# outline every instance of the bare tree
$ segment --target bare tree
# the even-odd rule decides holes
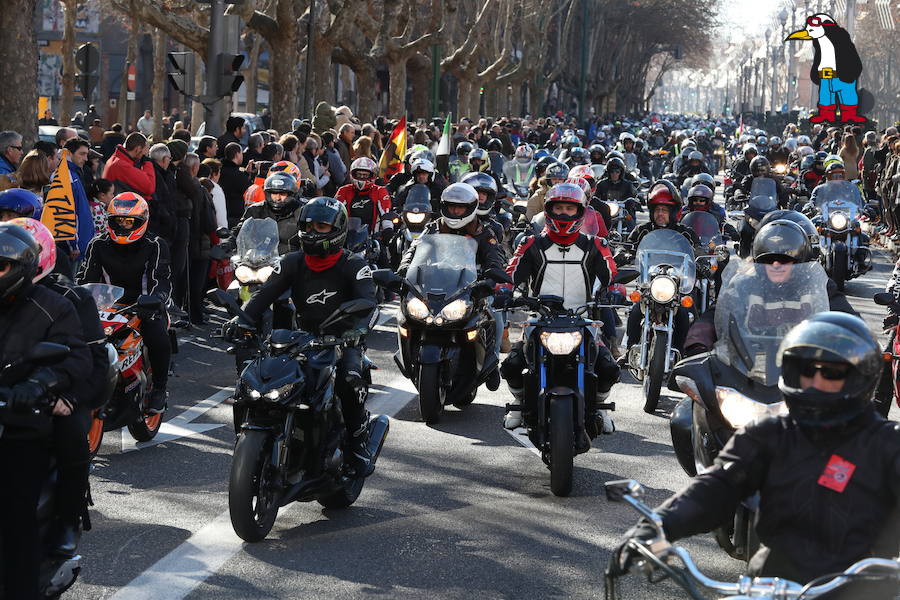
[[[3,59],[0,63],[0,77],[7,89],[16,92],[0,94],[0,115],[3,115],[4,129],[12,129],[23,135],[23,145],[29,148],[35,140],[37,132],[36,128],[37,84],[38,54],[33,21],[37,0],[7,0],[0,11],[0,55]]]
[[[153,137],[154,141],[161,141],[163,137],[163,118],[165,114],[166,68],[166,59],[167,37],[161,29],[156,28],[153,33],[153,46],[154,60],[152,106],[152,110],[154,117]]]
[[[62,42],[62,83],[59,122],[64,125],[68,125],[72,116],[72,111],[75,82],[75,64],[74,55],[76,39],[75,25],[79,0],[59,0],[64,10],[64,26]]]

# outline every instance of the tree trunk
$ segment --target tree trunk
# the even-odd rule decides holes
[[[522,83],[515,83],[512,87],[510,102],[510,117],[517,118],[522,116]]]
[[[130,29],[128,38],[126,60],[126,69],[122,74],[120,90],[119,107],[120,120],[126,132],[135,129],[136,121],[133,117],[134,108],[133,110],[134,101],[128,101],[127,76],[127,69],[128,65],[133,65],[136,61],[139,23],[136,16],[132,2],[132,11],[130,17]]]
[[[473,84],[470,80],[462,78],[458,78],[457,102],[458,112],[457,120],[463,117],[475,118],[475,115],[472,109],[472,98],[475,94],[475,90]],[[477,112],[477,105],[475,109]]]
[[[153,62],[154,68],[152,98],[152,111],[154,116],[153,141],[160,142],[164,139],[163,132],[163,117],[165,113],[166,75],[166,59],[167,37],[163,31],[157,28],[153,34]]]
[[[199,95],[203,93],[203,89],[205,64],[205,60],[195,53],[194,56],[195,74],[193,87],[195,95]],[[204,107],[199,101],[191,101],[191,130],[193,135],[196,135],[201,125],[204,121]]]
[[[311,75],[312,99],[310,103],[310,114],[302,116],[306,118],[311,118],[316,105],[323,100],[333,104],[334,100],[333,80],[332,45],[323,41],[322,36],[316,34],[315,39],[314,58]]]
[[[389,98],[388,115],[398,119],[406,114],[407,65],[406,64],[406,59],[392,60],[389,59]]]
[[[77,0],[63,0],[64,14],[64,29],[62,41],[62,84],[59,123],[64,126],[69,125],[72,115],[73,100],[75,84],[75,64],[74,55],[76,38],[75,25],[77,9]]]
[[[297,73],[296,66],[299,61],[299,51],[294,40],[287,37],[276,40],[271,40],[270,45],[270,107],[272,114],[272,127],[278,131],[289,131],[291,122],[297,113],[297,108],[296,104],[298,96]]]
[[[423,55],[417,54],[408,61],[409,81],[412,89],[412,93],[410,111],[414,118],[429,118],[436,115],[431,115],[431,87],[432,83],[431,70],[431,61]]]
[[[373,120],[379,111],[377,109],[376,79],[374,73],[375,72],[368,67],[358,70],[353,70],[356,78],[357,94],[357,102],[358,106],[355,114],[364,122]]]
[[[0,79],[8,92],[15,89],[15,93],[0,93],[0,113],[3,117],[3,129],[18,131],[23,137],[23,147],[30,148],[36,140],[37,83],[38,53],[34,30],[33,18],[37,0],[6,0],[0,14],[0,55],[3,59],[0,63]]]
[[[245,83],[246,95],[246,112],[256,113],[257,109],[258,79],[258,74],[259,56],[261,51],[262,37],[258,34],[254,33],[249,56],[249,63],[246,72],[246,79]]]
[[[546,100],[547,86],[542,84],[533,83],[529,85],[529,110],[531,114],[535,115],[544,113],[544,107]]]

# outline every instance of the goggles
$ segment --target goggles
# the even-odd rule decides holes
[[[847,378],[850,368],[849,364],[817,362],[812,361],[801,366],[800,374],[805,377],[810,378],[814,377],[816,372],[821,373],[822,377],[828,380],[842,380]]]

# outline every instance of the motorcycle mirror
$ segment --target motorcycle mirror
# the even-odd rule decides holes
[[[881,292],[874,294],[873,299],[876,304],[883,306],[889,306],[895,303],[896,301],[895,297],[891,293],[887,292]]]
[[[227,239],[232,237],[231,231],[227,227],[223,227],[216,230],[216,235],[221,239]]]
[[[57,362],[69,354],[70,350],[68,346],[61,344],[49,342],[39,342],[27,353],[26,362],[40,366],[45,366]]]
[[[485,278],[493,281],[496,283],[503,283],[512,284],[513,282],[511,278],[502,268],[494,268],[488,269],[485,273]]]
[[[232,296],[225,291],[220,289],[214,289],[207,293],[207,298],[215,305],[226,309],[229,314],[239,317],[247,323],[255,322],[247,316],[233,296]]]
[[[632,269],[624,269],[619,271],[613,278],[610,282],[610,284],[625,284],[629,283],[634,280],[640,275],[639,271]]]
[[[159,310],[162,306],[162,301],[157,297],[145,295],[142,295],[138,297],[136,304],[138,308],[150,311],[154,311]]]
[[[639,499],[643,497],[646,491],[643,485],[633,479],[631,480],[617,480],[604,483],[605,494],[608,501],[613,502],[621,502],[627,496]]]
[[[399,290],[403,281],[404,280],[389,269],[378,269],[372,272],[373,281],[377,286],[388,289],[395,292]]]
[[[319,326],[320,332],[324,332],[326,328],[353,315],[368,311],[373,309],[378,305],[374,302],[366,299],[355,299],[343,303],[336,308],[334,312],[325,319]]]
[[[523,205],[519,204],[513,206],[512,211],[513,212],[519,215],[523,216],[525,215],[527,211],[527,207]]]

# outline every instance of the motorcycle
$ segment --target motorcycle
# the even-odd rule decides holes
[[[419,203],[414,200],[407,200],[402,209],[398,224],[400,228],[393,237],[391,245],[391,267],[394,271],[398,268],[403,256],[415,240],[420,237],[429,221],[429,214],[432,208],[430,203]]]
[[[624,199],[612,199],[605,201],[609,209],[610,219],[610,223],[608,241],[613,245],[620,244],[625,241],[628,235],[635,225],[635,213],[639,210],[641,210],[639,201],[633,198],[626,198]]]
[[[659,229],[650,232],[641,240],[636,252],[636,262],[640,275],[638,287],[628,296],[635,305],[631,310],[637,310],[638,304],[644,316],[640,340],[629,340],[630,349],[627,356],[627,365],[634,378],[642,382],[645,400],[643,410],[652,414],[657,408],[662,384],[667,378],[672,367],[677,361],[677,351],[673,348],[674,318],[679,307],[690,308],[693,304],[692,294],[696,279],[696,269],[693,246],[682,234],[668,229]]]
[[[743,211],[732,212],[729,216],[742,218],[741,226],[737,228],[740,234],[740,241],[738,245],[738,252],[742,259],[750,255],[754,238],[760,225],[760,221],[770,212],[778,209],[777,200],[777,188],[774,180],[766,177],[755,177],[752,182],[749,198]],[[734,201],[739,204],[747,198],[738,192],[734,197]]]
[[[890,351],[885,351],[884,355],[885,361],[890,361],[892,377],[891,382],[891,393],[895,403],[900,407],[900,319],[895,319],[891,326],[893,334]],[[892,311],[895,315],[900,313],[900,304],[890,292],[879,292],[874,295],[873,300],[877,305],[891,307]],[[890,409],[889,401],[882,397],[881,401],[886,403],[879,407],[882,416],[886,417]]]
[[[5,392],[13,385],[25,379],[35,367],[51,365],[58,362],[67,356],[70,351],[69,346],[48,342],[40,342],[33,347],[28,354],[0,368],[0,411],[12,410]],[[81,570],[82,557],[77,554],[71,557],[61,557],[42,552],[39,580],[40,598],[58,598],[73,585]],[[55,530],[56,520],[56,487],[57,473],[55,464],[51,461],[50,468],[44,481],[38,501],[37,516],[40,540],[44,549],[50,547]],[[52,395],[48,398],[34,399],[34,403],[25,409],[36,412],[49,411],[55,400]],[[5,427],[0,423],[0,438],[2,438]],[[0,589],[0,598],[5,598],[6,594]],[[6,493],[15,493],[8,487]],[[14,485],[13,481],[6,485]],[[4,560],[1,552],[0,560]]]
[[[108,343],[114,350],[116,355],[111,363],[115,370],[111,381],[107,382],[107,389],[113,390],[105,404],[93,411],[93,417],[88,436],[89,448],[92,458],[98,452],[105,432],[112,431],[126,427],[133,438],[139,442],[150,441],[155,437],[163,421],[165,412],[152,414],[148,413],[150,395],[153,388],[152,368],[140,329],[144,313],[160,313],[161,301],[156,297],[140,296],[134,304],[123,306],[116,304],[125,292],[123,288],[106,284],[88,283],[81,286],[93,296],[98,307],[100,320]],[[170,333],[170,339],[175,346],[174,335]]]
[[[817,188],[815,203],[819,215],[813,219],[820,233],[820,258],[830,278],[834,280],[840,290],[844,290],[846,281],[868,272],[871,268],[871,254],[861,235],[860,219],[862,207],[857,199],[859,195],[858,190],[850,181],[830,181]],[[864,257],[861,261],[860,254]]]
[[[471,238],[448,234],[436,234],[420,237],[415,254],[404,279],[385,269],[374,271],[373,278],[377,286],[402,294],[397,329],[399,349],[394,358],[400,372],[414,383],[419,393],[419,407],[422,418],[428,424],[437,423],[447,402],[461,408],[474,401],[478,387],[496,373],[499,362],[497,352],[501,333],[488,303],[495,283],[511,283],[509,276],[500,269],[489,269],[480,280],[476,263],[477,243]]]
[[[257,336],[253,336],[260,353],[242,372],[237,383],[233,408],[235,430],[237,437],[229,479],[229,510],[234,531],[246,542],[256,542],[265,538],[273,527],[279,508],[293,502],[317,501],[326,508],[346,508],[354,503],[362,491],[366,475],[357,474],[346,460],[348,439],[339,401],[334,393],[336,368],[344,342],[340,338],[323,333],[329,326],[372,310],[376,305],[371,300],[358,299],[346,302],[320,324],[318,333],[275,329],[262,344]],[[380,453],[389,428],[388,417],[378,416],[369,421],[369,446],[374,462]],[[233,315],[250,321],[232,297],[218,289],[209,293],[210,299]]]
[[[696,315],[702,314],[715,304],[717,291],[716,280],[718,272],[728,263],[730,255],[725,247],[721,229],[718,221],[711,213],[704,211],[693,211],[686,214],[681,221],[682,225],[693,230],[699,239],[699,245],[694,248],[696,259],[697,281],[694,291],[694,310]]]
[[[751,578],[743,576],[735,583],[714,580],[701,572],[684,548],[669,543],[665,534],[662,517],[642,501],[646,492],[643,486],[634,480],[619,480],[605,483],[605,494],[609,502],[626,502],[640,514],[655,530],[655,538],[648,541],[633,538],[628,540],[626,552],[636,554],[635,567],[646,573],[649,581],[655,583],[669,578],[685,591],[690,598],[702,600],[708,597],[700,593],[699,588],[708,590],[724,600],[747,600],[751,598],[762,600],[812,599],[830,594],[859,579],[887,579],[900,580],[900,559],[865,558],[855,563],[842,572],[815,580],[805,585],[781,578],[759,577]],[[608,575],[606,582],[606,599],[613,600],[617,599],[616,582],[617,575]],[[621,560],[625,556],[615,553],[610,560]],[[620,563],[613,571],[620,572],[625,565]],[[840,597],[852,597],[842,593]]]
[[[508,405],[507,410],[521,410],[529,439],[540,452],[542,459],[551,471],[551,491],[558,496],[569,496],[572,488],[574,455],[588,451],[577,447],[577,436],[583,428],[591,439],[599,435],[602,426],[595,416],[597,409],[616,410],[614,401],[596,404],[586,399],[596,397],[596,381],[592,372],[599,346],[603,345],[602,322],[584,317],[586,310],[607,307],[618,308],[618,305],[603,305],[593,302],[574,309],[565,309],[562,297],[542,295],[537,298],[521,296],[506,303],[506,308],[525,307],[537,314],[527,321],[524,334],[526,361],[528,365],[522,405]],[[625,284],[638,276],[637,271],[622,271],[612,280],[613,284]],[[593,410],[589,414],[587,409],[590,404]]]
[[[735,431],[756,418],[788,414],[778,386],[781,365],[776,359],[779,346],[785,334],[795,325],[816,313],[829,310],[826,275],[820,264],[813,262],[792,264],[788,283],[779,284],[777,293],[783,300],[773,297],[773,285],[766,274],[769,265],[733,261],[723,274],[723,286],[715,312],[716,343],[712,350],[682,360],[675,367],[669,382],[669,388],[687,395],[676,407],[669,422],[674,450],[679,463],[688,475],[693,476],[710,466]],[[754,552],[757,542],[753,525],[757,502],[751,497],[740,505],[731,526],[717,530],[715,537],[720,546],[733,557],[748,561]]]

